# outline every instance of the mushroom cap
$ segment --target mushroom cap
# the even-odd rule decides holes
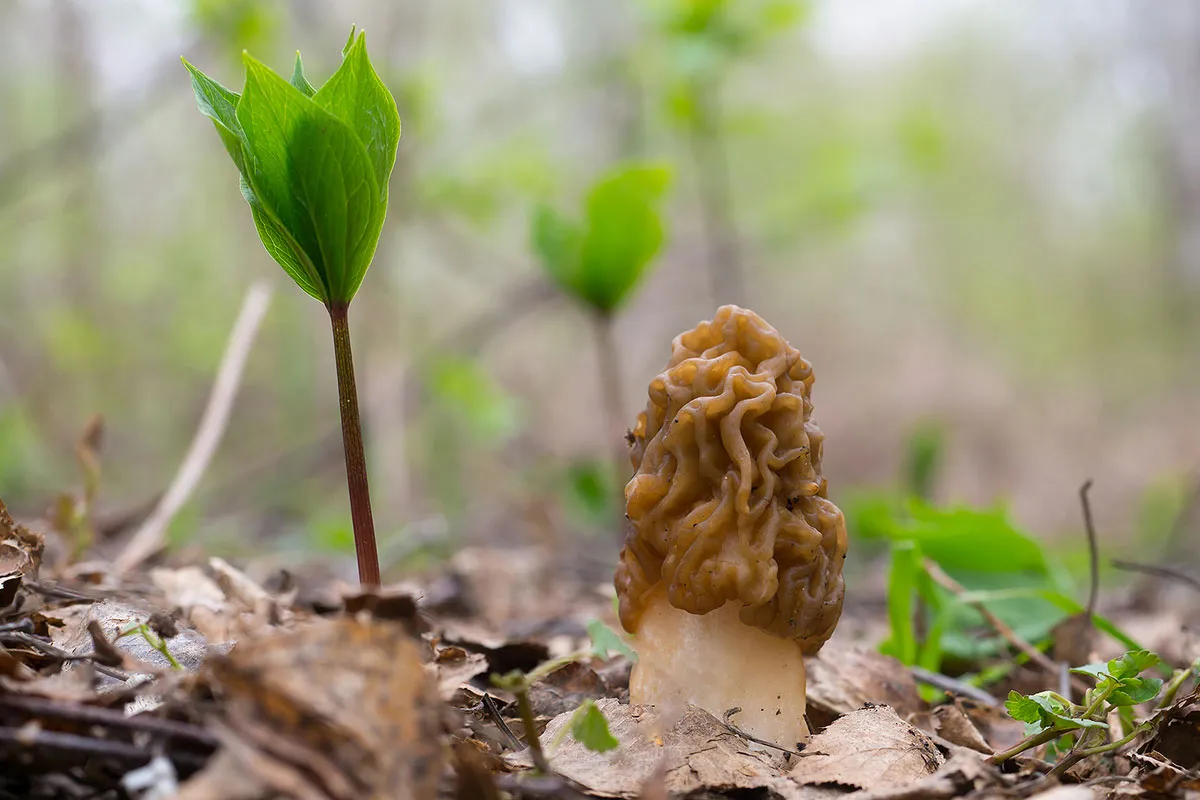
[[[669,366],[650,383],[648,404],[632,433],[632,460],[636,473],[625,488],[627,515],[631,522],[615,577],[622,626],[634,634],[652,588],[662,582],[670,605],[695,614],[706,614],[732,601],[741,605],[740,620],[777,636],[796,640],[806,654],[815,653],[831,635],[840,617],[844,590],[842,568],[848,542],[842,513],[826,496],[826,482],[821,473],[822,433],[811,419],[812,367],[773,327],[753,312],[728,304],[719,308],[714,318],[675,338]]]

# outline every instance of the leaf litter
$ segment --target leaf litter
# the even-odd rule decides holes
[[[1200,792],[1200,695],[1193,689],[1156,713],[1152,731],[1121,756],[1089,759],[1061,779],[1046,778],[1047,761],[1022,756],[1002,770],[984,759],[1021,739],[1022,728],[999,707],[964,695],[932,697],[899,661],[836,637],[809,664],[809,721],[815,733],[799,753],[766,747],[740,734],[735,713],[722,720],[694,707],[672,718],[627,702],[631,650],[614,631],[611,588],[538,548],[471,548],[440,570],[413,582],[369,591],[346,585],[299,586],[288,578],[260,581],[222,559],[173,567],[161,564],[117,578],[98,561],[44,568],[44,540],[0,510],[0,798],[301,798],[305,800],[479,798],[833,798],[1084,797],[1100,793],[1160,797]],[[518,695],[491,677],[515,672],[531,675],[526,700],[549,771],[537,772]]]

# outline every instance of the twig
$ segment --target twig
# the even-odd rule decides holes
[[[510,746],[515,750],[523,749],[524,745],[511,729],[503,718],[494,698],[490,694],[485,692],[482,702],[482,705],[488,715],[509,741]]]
[[[988,622],[998,634],[1025,655],[1032,661],[1052,675],[1056,676],[1060,673],[1058,665],[1046,655],[1016,634],[1007,624],[992,612],[981,602],[971,601],[967,603],[977,610]],[[967,593],[966,589],[941,569],[939,565],[927,557],[923,562],[927,574],[937,583],[959,597]]]
[[[1099,549],[1088,494],[1093,482],[1089,477],[1082,485],[1079,490],[1080,500],[1088,543],[1090,560],[1090,586],[1088,600],[1085,610],[1089,621],[1092,617],[1097,603],[1099,583]]]
[[[588,800],[592,796],[582,792],[560,775],[552,773],[547,775],[531,776],[508,774],[495,775],[496,787],[520,797],[545,798],[559,798],[563,800]]]
[[[717,721],[731,733],[747,740],[751,742],[797,756],[805,755],[797,750],[780,746],[774,743],[754,736],[737,727],[730,722],[730,718],[743,710],[739,707],[734,707],[724,711],[723,719]]]
[[[185,740],[214,749],[220,745],[218,739],[202,727],[177,721],[140,714],[129,716],[119,709],[77,704],[67,704],[36,697],[13,695],[1,695],[0,707],[11,709],[40,718],[47,717],[148,733],[179,740]]]
[[[514,692],[525,732],[527,741],[535,768],[544,775],[551,775],[552,771],[541,744],[534,717],[527,686],[518,691]]]
[[[1002,704],[989,693],[977,687],[959,680],[914,665],[909,668],[915,679],[920,682],[946,692],[957,694],[979,702],[990,707],[998,707]]]
[[[134,535],[113,564],[114,573],[120,575],[136,567],[161,548],[168,525],[191,495],[207,467],[225,430],[249,352],[270,301],[271,292],[270,285],[264,281],[257,281],[249,288],[230,336],[203,416],[190,448],[178,472],[155,510]]]
[[[13,743],[22,747],[26,752],[38,750],[50,750],[82,756],[108,758],[128,764],[145,764],[151,760],[153,753],[146,748],[134,744],[100,739],[69,733],[23,728],[0,727],[0,743]],[[165,754],[176,764],[194,770],[203,767],[209,756],[187,752]]]
[[[1116,568],[1127,571],[1137,572],[1173,580],[1200,591],[1200,580],[1174,568],[1158,565],[1145,564],[1117,559],[1113,559],[1110,563]]]
[[[70,653],[42,640],[36,636],[20,632],[0,633],[0,642],[21,644],[32,648],[45,655],[65,663],[70,662],[91,662],[98,672],[122,682],[128,680],[130,676],[127,672],[104,665],[95,661],[95,653],[77,654]]]

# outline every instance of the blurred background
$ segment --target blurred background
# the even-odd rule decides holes
[[[0,11],[0,391],[0,495],[17,513],[36,518],[84,483],[76,445],[94,413],[105,419],[95,523],[102,534],[138,517],[165,488],[191,442],[242,297],[255,279],[276,287],[217,456],[169,535],[174,544],[237,557],[266,552],[285,562],[329,555],[347,577],[355,568],[326,312],[291,283],[260,245],[227,154],[196,106],[180,55],[237,91],[243,48],[286,75],[298,48],[314,84],[334,71],[352,22],[365,29],[373,63],[397,99],[404,127],[384,238],[351,314],[382,560],[394,573],[472,543],[589,544],[613,557],[616,437],[606,403],[630,426],[675,337],[731,300],[758,310],[815,365],[815,417],[825,432],[830,496],[848,511],[852,537],[889,498],[912,493],[937,503],[1000,508],[1039,539],[1080,542],[1079,486],[1087,478],[1106,548],[1180,550],[1194,527],[1200,443],[1200,7],[1180,0],[1146,11],[1128,0],[982,3],[965,0],[397,0],[391,2],[292,0],[4,0]],[[577,216],[592,184],[621,165],[648,161],[670,172],[661,210],[666,242],[611,319],[616,374],[597,359],[595,314],[549,279],[530,228],[539,205]]]

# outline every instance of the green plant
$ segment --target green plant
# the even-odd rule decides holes
[[[915,498],[896,500],[877,497],[864,499],[853,518],[868,523],[867,530],[890,543],[891,560],[887,598],[890,635],[880,646],[881,651],[907,663],[938,672],[950,661],[973,663],[1006,652],[1010,644],[1002,635],[978,636],[978,630],[990,624],[978,609],[984,607],[1025,642],[1046,643],[1053,627],[1068,615],[1084,612],[1084,606],[1070,594],[1071,584],[1063,569],[1034,538],[1016,528],[1003,509],[974,509],[963,507],[936,507]],[[1092,614],[1092,624],[1130,649],[1141,649],[1137,642],[1104,616]],[[931,562],[961,585],[953,593],[929,574]]]
[[[1154,727],[1155,717],[1135,721],[1133,708],[1163,694],[1157,706],[1160,710],[1171,704],[1180,686],[1200,668],[1200,660],[1184,670],[1175,670],[1165,688],[1163,679],[1140,676],[1146,671],[1161,664],[1158,656],[1146,650],[1135,650],[1104,663],[1092,664],[1070,670],[1094,684],[1086,692],[1080,705],[1051,690],[1026,696],[1016,691],[1010,692],[1005,706],[1012,718],[1026,723],[1026,738],[1013,747],[988,758],[991,763],[998,764],[1040,745],[1053,745],[1054,752],[1065,753],[1052,770],[1051,775],[1060,775],[1080,760],[1089,756],[1117,750]],[[1109,741],[1109,717],[1114,711],[1119,717],[1122,736]]]
[[[616,168],[601,177],[588,191],[582,220],[573,219],[544,204],[537,207],[532,220],[531,242],[543,268],[562,290],[592,312],[600,386],[608,419],[608,433],[619,441],[619,432],[625,428],[619,365],[613,334],[614,316],[644,276],[647,268],[664,243],[665,231],[659,208],[670,181],[670,171],[662,165],[632,164]],[[623,448],[617,457],[617,486],[624,486]]]
[[[222,86],[185,61],[200,111],[211,120],[241,176],[241,188],[265,248],[302,290],[323,303],[331,317],[350,501],[361,582],[377,586],[379,571],[348,322],[348,308],[363,279],[377,247],[388,205],[388,182],[395,162],[401,125],[394,99],[372,68],[363,35],[352,30],[339,68],[322,87],[314,87],[307,79],[298,53],[290,82],[245,53],[245,84],[240,95]]]

